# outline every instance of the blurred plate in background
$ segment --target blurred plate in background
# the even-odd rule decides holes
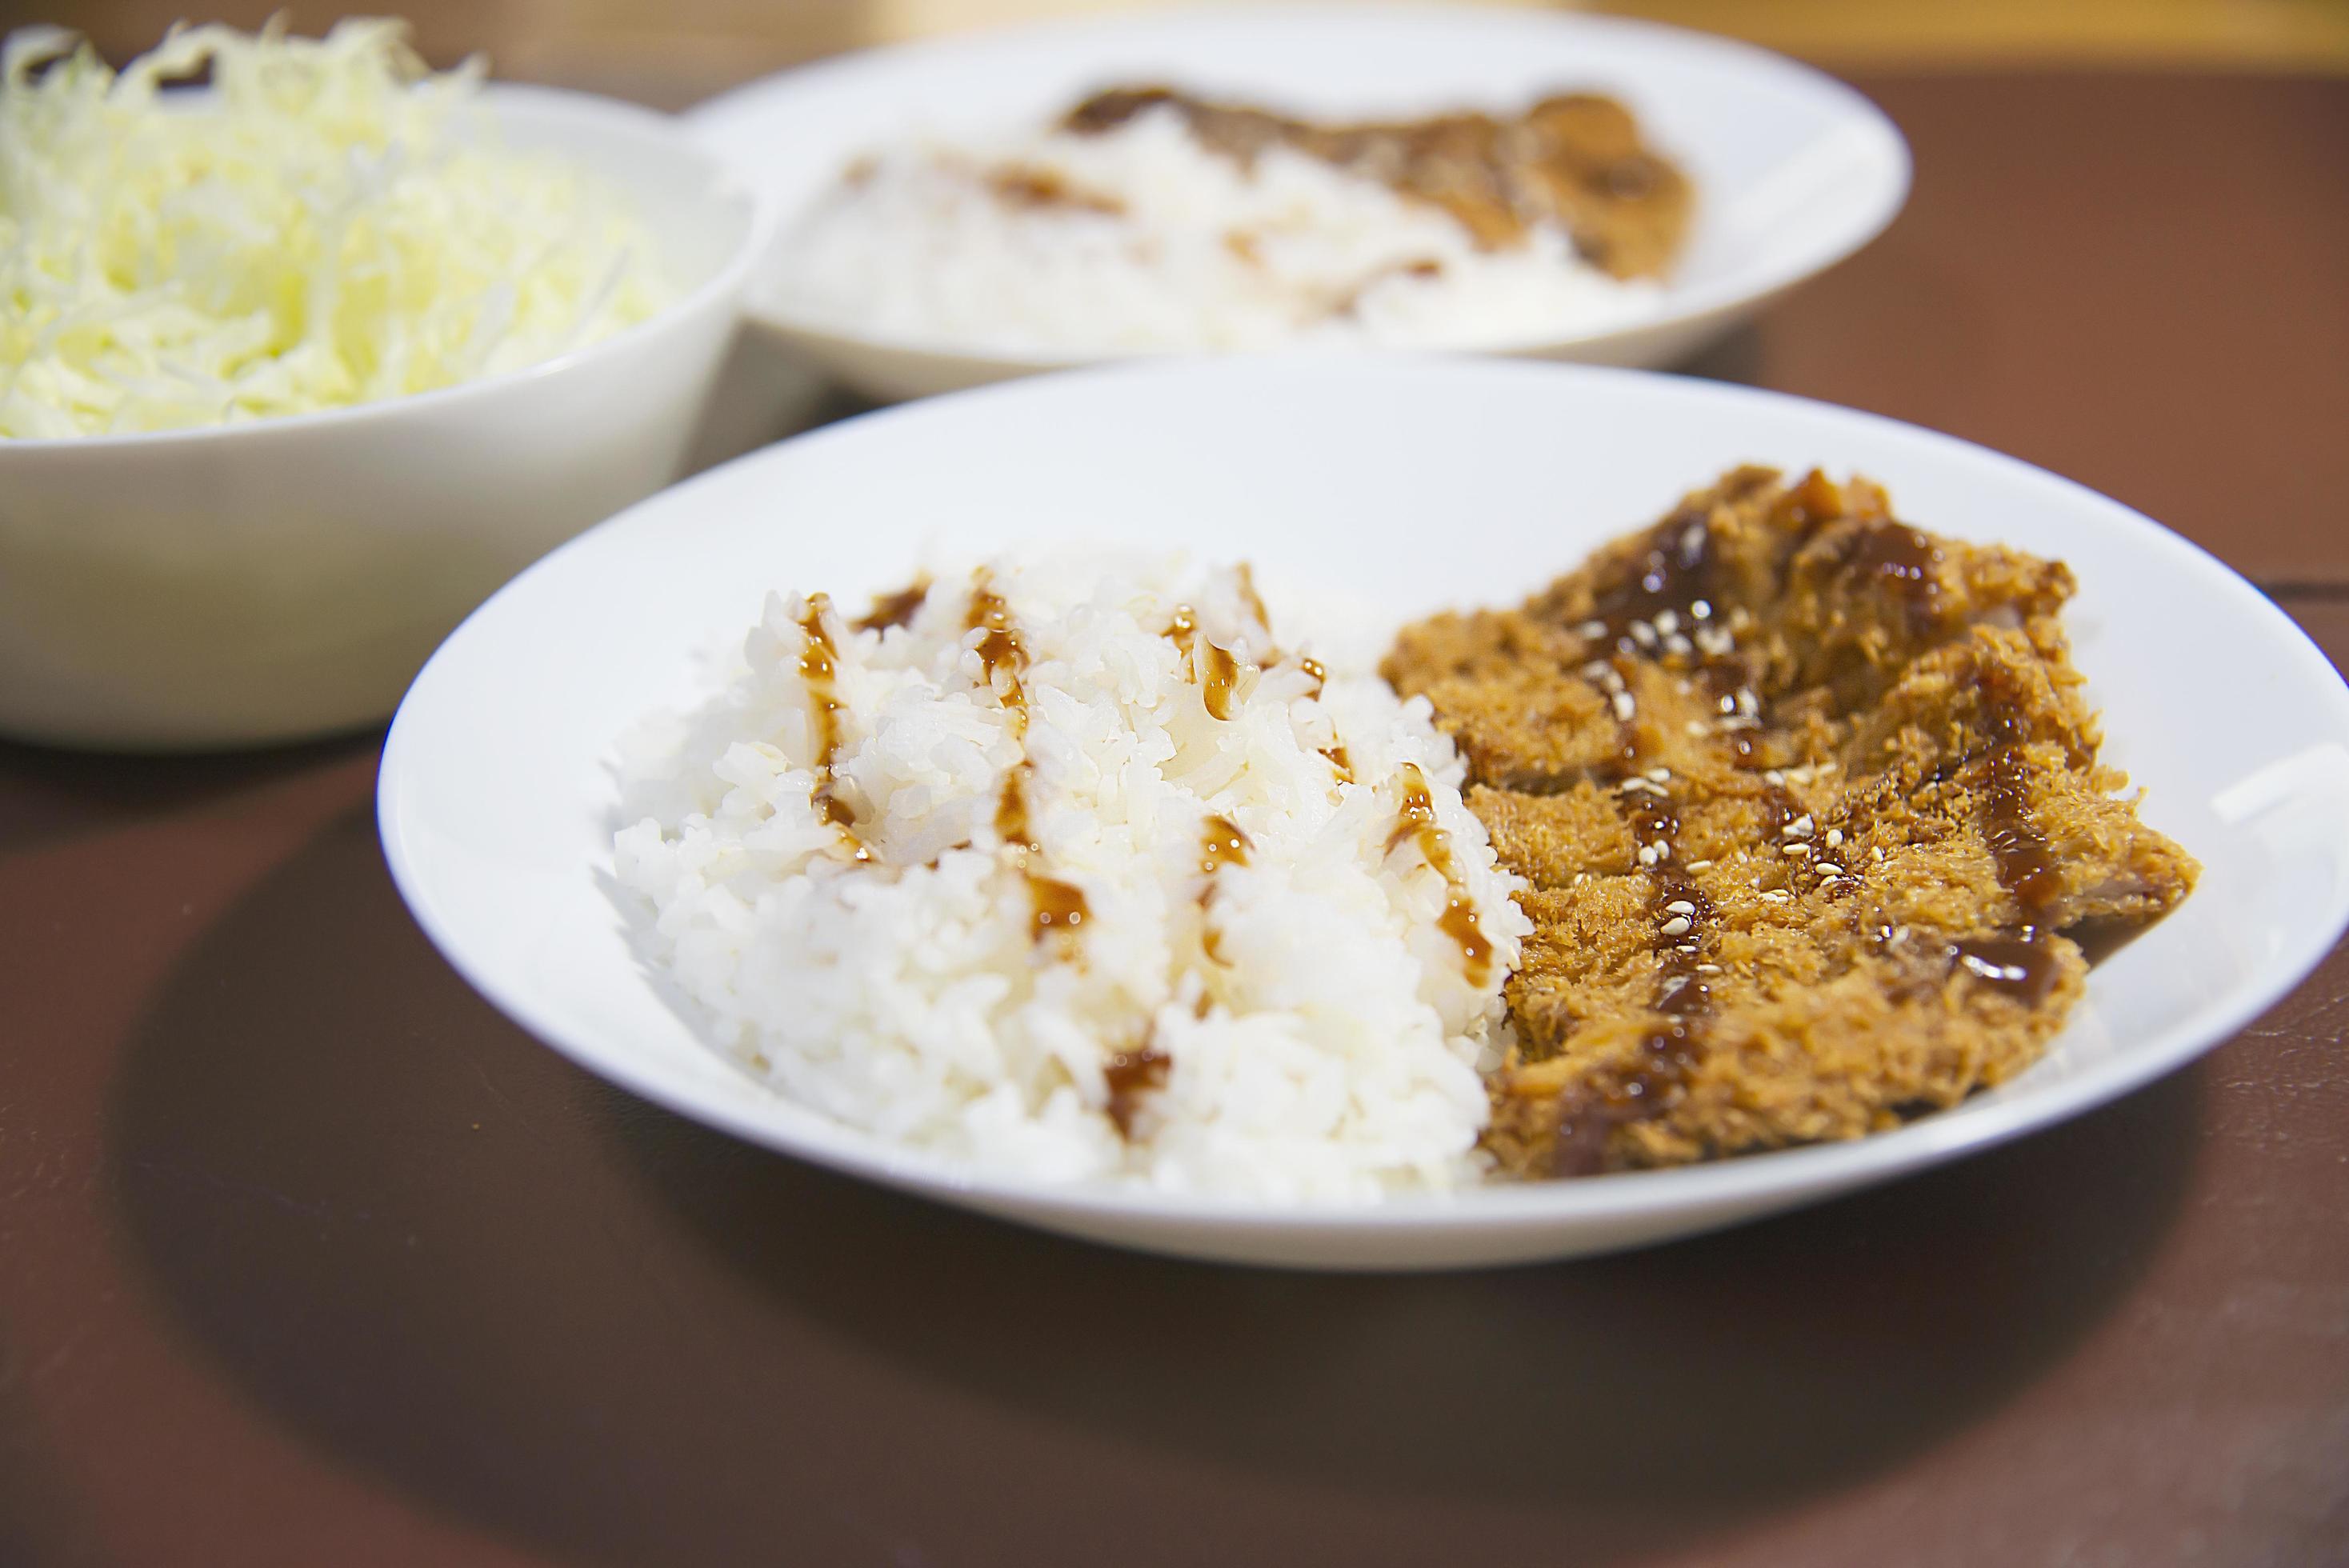
[[[1635,112],[1649,140],[1688,170],[1697,188],[1696,218],[1685,250],[1666,281],[1663,308],[1630,325],[1572,337],[1506,344],[1497,352],[1618,366],[1662,366],[1688,356],[1781,293],[1867,244],[1899,211],[1909,182],[1908,149],[1893,125],[1858,93],[1808,67],[1742,44],[1654,25],[1589,16],[1456,8],[1331,8],[1190,12],[1045,25],[870,51],[757,81],[705,104],[685,117],[697,136],[777,200],[785,245],[793,222],[859,153],[918,134],[989,134],[1040,122],[1103,86],[1153,81],[1318,117],[1404,117],[1471,108],[1514,112],[1550,91],[1590,89],[1616,96]],[[1102,358],[961,352],[942,344],[851,335],[795,312],[769,273],[750,292],[753,319],[859,390],[882,399],[922,396]]]

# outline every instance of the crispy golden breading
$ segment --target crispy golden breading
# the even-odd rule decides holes
[[[2191,890],[2199,868],[2180,848],[2138,821],[2123,777],[2095,761],[2099,738],[2057,615],[2074,583],[2063,563],[1930,536],[1895,520],[1878,488],[1744,468],[1688,498],[1656,527],[1609,545],[1518,610],[1443,615],[1405,629],[1383,668],[1402,693],[1426,695],[1470,764],[1469,800],[1506,863],[1534,884],[1522,902],[1537,927],[1506,994],[1518,1041],[1495,1082],[1490,1146],[1512,1172],[1546,1175],[1666,1164],[1873,1131],[2007,1078],[2035,1060],[2081,993],[2087,963],[2068,931],[2156,919]]]

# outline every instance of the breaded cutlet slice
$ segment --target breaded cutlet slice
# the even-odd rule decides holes
[[[2062,563],[1935,537],[1895,520],[1879,488],[1747,467],[1688,497],[1655,527],[1611,544],[1517,610],[1438,616],[1403,632],[1383,669],[1402,693],[1426,695],[1470,763],[1470,802],[1506,863],[1533,883],[1522,902],[1536,928],[1506,993],[1517,1043],[1494,1080],[1490,1146],[1509,1171],[1537,1176],[1666,1164],[1870,1132],[2008,1078],[2037,1058],[2082,991],[2087,963],[2069,931],[2157,919],[2190,890],[2199,868],[2177,845],[2138,821],[2124,777],[2096,762],[2099,737],[2058,618],[2074,582]]]

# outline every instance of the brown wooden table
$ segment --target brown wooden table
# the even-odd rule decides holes
[[[1432,1278],[1322,1278],[1177,1264],[1056,1241],[870,1190],[707,1133],[588,1079],[498,1017],[428,949],[386,880],[370,811],[377,737],[255,758],[132,762],[0,748],[0,1558],[15,1563],[2314,1563],[2349,1558],[2349,951],[2203,1064],[2064,1128],[1910,1181],[1721,1236],[1593,1263]],[[1700,368],[1887,411],[1997,444],[2109,490],[2194,536],[2271,590],[2339,664],[2349,653],[2349,83],[2277,79],[1937,77],[1867,82],[1914,139],[1920,181],[1911,210],[1876,248],[1775,311]]]

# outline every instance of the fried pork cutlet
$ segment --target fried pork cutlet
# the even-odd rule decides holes
[[[1062,126],[1081,135],[1105,132],[1148,110],[1165,108],[1181,115],[1204,145],[1246,165],[1269,147],[1282,146],[1383,183],[1403,197],[1444,209],[1466,228],[1483,250],[1520,244],[1532,223],[1551,222],[1570,236],[1579,255],[1619,280],[1659,276],[1668,268],[1686,233],[1693,196],[1689,180],[1672,162],[1644,144],[1636,119],[1620,102],[1602,95],[1578,92],[1547,98],[1516,119],[1462,112],[1408,122],[1326,125],[1291,119],[1257,108],[1213,103],[1163,87],[1130,87],[1098,92],[1067,112]]]
[[[1652,529],[1611,544],[1517,610],[1441,615],[1405,630],[1383,667],[1401,692],[1426,695],[1470,766],[1469,806],[1488,827],[1502,861],[1532,882],[1521,903],[1537,927],[1506,992],[1517,1043],[1495,1078],[1489,1145],[1509,1172],[1538,1176],[1663,1165],[1875,1131],[2004,1080],[2035,1060],[2082,993],[2087,963],[2073,934],[2150,922],[2187,895],[2199,867],[2178,845],[2139,822],[2123,775],[2096,762],[2099,739],[2058,616],[2075,584],[2064,563],[1931,536],[1896,520],[1878,486],[1746,467],[1691,495]]]

